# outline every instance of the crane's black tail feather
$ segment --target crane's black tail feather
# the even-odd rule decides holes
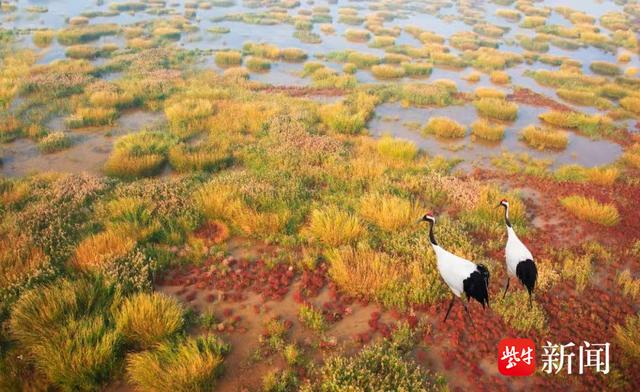
[[[483,305],[481,306],[489,305],[489,300],[488,287],[490,274],[487,268],[483,265],[479,264],[476,269],[468,278],[463,281],[463,289],[467,297],[475,299]]]
[[[537,278],[537,268],[533,260],[528,259],[520,262],[516,268],[516,275],[523,284],[527,289],[530,296],[534,290]]]

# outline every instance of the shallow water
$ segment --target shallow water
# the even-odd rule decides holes
[[[438,155],[450,158],[461,158],[465,160],[462,168],[467,168],[473,165],[486,166],[490,164],[490,158],[499,155],[505,151],[515,153],[526,153],[535,158],[553,160],[552,167],[568,164],[578,164],[588,167],[600,166],[612,163],[621,155],[622,149],[618,144],[605,140],[593,140],[569,131],[569,143],[566,149],[562,151],[539,150],[528,147],[519,137],[521,129],[532,124],[539,124],[538,115],[544,113],[546,109],[528,105],[520,105],[517,119],[513,122],[505,122],[505,136],[501,142],[489,142],[478,140],[472,140],[470,126],[479,117],[471,105],[436,108],[404,108],[396,103],[387,103],[379,106],[376,110],[376,115],[369,123],[368,127],[371,133],[376,136],[387,134],[411,141],[430,155]],[[467,136],[459,139],[445,139],[430,135],[423,136],[420,132],[430,117],[445,116],[467,126]],[[412,125],[420,126],[416,130]]]
[[[113,144],[117,138],[126,134],[138,131],[161,121],[165,116],[161,113],[156,113],[140,111],[131,111],[122,115],[113,127],[104,127],[79,130],[68,130],[62,118],[55,118],[50,121],[48,126],[51,131],[64,131],[73,137],[74,141],[73,145],[67,149],[49,154],[42,154],[34,141],[24,138],[5,144],[2,151],[2,165],[0,165],[0,174],[11,177],[28,175],[33,173],[51,171],[69,173],[79,173],[86,172],[94,174],[102,174],[102,168],[113,148]]]

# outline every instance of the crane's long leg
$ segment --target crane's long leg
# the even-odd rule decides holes
[[[446,322],[447,319],[453,305],[456,297],[455,294],[452,294],[452,298],[447,311],[443,322]]]
[[[529,309],[531,309],[532,305],[532,294],[533,293],[529,292]]]
[[[510,279],[510,277],[508,277],[504,291],[503,295],[503,299],[505,298],[507,291],[509,287]]]
[[[468,316],[471,322],[472,326],[476,327],[472,319],[466,303],[461,298],[461,301]]]

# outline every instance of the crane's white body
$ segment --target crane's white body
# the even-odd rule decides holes
[[[434,250],[436,255],[438,271],[447,285],[456,296],[460,297],[463,292],[463,283],[477,268],[476,264],[453,254],[445,250],[438,245],[431,244]]]
[[[505,252],[506,263],[508,275],[515,278],[517,266],[520,262],[527,260],[533,260],[533,257],[531,253],[518,237],[512,227],[507,226],[507,231],[508,237]]]

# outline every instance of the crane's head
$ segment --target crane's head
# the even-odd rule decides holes
[[[500,206],[507,208],[508,208],[509,204],[507,200],[506,199],[502,199],[497,207],[502,207]]]
[[[427,221],[433,223],[435,223],[435,219],[432,212],[428,212],[418,221],[420,222]]]

